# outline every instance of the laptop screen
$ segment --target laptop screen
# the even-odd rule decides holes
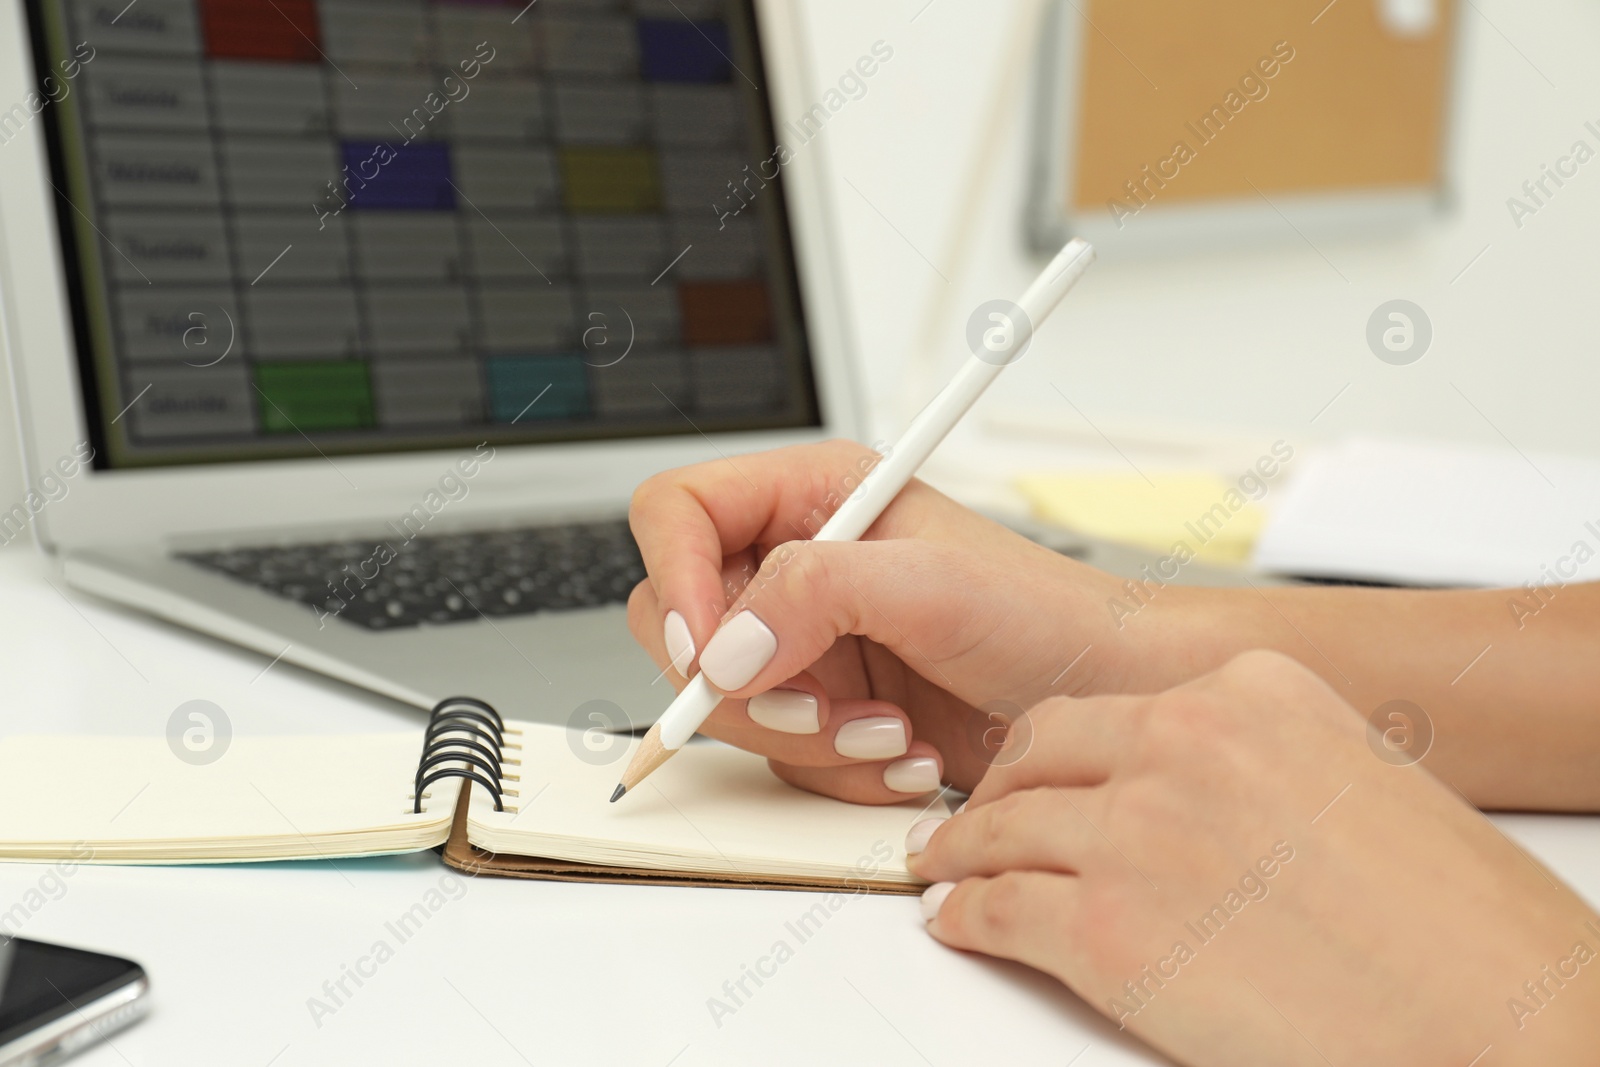
[[[780,175],[781,166],[750,0],[28,0],[71,304],[85,411],[99,465],[113,468],[526,442],[555,442],[814,426],[820,422]]]

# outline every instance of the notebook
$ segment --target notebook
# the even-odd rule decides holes
[[[1443,443],[1357,438],[1308,454],[1276,503],[1256,545],[1254,566],[1269,573],[1430,586],[1554,586],[1600,579],[1600,462],[1580,457]]]
[[[353,857],[439,849],[446,864],[474,873],[548,879],[912,893],[922,886],[904,867],[904,835],[917,820],[950,812],[942,796],[877,807],[850,804],[795,789],[776,778],[761,757],[713,742],[690,744],[615,805],[607,802],[628,755],[623,746],[598,756],[582,733],[559,726],[505,720],[483,703],[457,698],[435,706],[423,735],[236,736],[219,759],[201,765],[186,758],[179,742],[157,737],[23,736],[0,739],[0,860],[173,864]]]

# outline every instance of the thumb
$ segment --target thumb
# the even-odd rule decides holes
[[[915,539],[850,542],[791,541],[773,549],[700,655],[700,668],[714,688],[732,697],[754,696],[809,668],[842,635],[859,635],[886,647],[929,681],[947,689],[953,684],[940,668],[941,661],[958,655],[974,642],[961,636],[975,614],[967,602],[983,599],[971,577],[971,557],[950,547]]]

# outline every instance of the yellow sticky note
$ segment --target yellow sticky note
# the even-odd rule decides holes
[[[656,154],[649,148],[619,147],[564,147],[558,155],[563,182],[565,207],[572,212],[621,213],[648,213],[660,210],[662,201]]]
[[[1122,542],[1165,554],[1175,553],[1182,544],[1187,555],[1213,563],[1236,564],[1246,561],[1264,520],[1264,513],[1237,484],[1209,474],[1150,473],[1148,480],[1137,473],[1026,474],[1015,481],[1037,518],[1062,525],[1089,536]]]

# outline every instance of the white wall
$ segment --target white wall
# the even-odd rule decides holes
[[[1355,431],[1399,432],[1525,448],[1600,454],[1600,367],[1592,311],[1600,268],[1600,159],[1591,163],[1518,232],[1504,201],[1581,136],[1600,146],[1582,124],[1600,118],[1600,7],[1582,0],[1477,0],[1465,5],[1455,210],[1439,222],[1387,238],[1317,240],[1321,256],[1286,229],[1281,243],[1211,256],[1189,255],[1101,263],[986,403],[988,413],[1030,414],[1087,433],[1081,417],[1054,393],[1057,387],[1096,425],[1120,441],[1142,426],[1265,431],[1303,440]],[[959,337],[968,313],[981,299],[1017,293],[1038,266],[1021,248],[1019,210],[1026,145],[1023,116],[1017,108],[995,115],[993,102],[1025,73],[1036,0],[804,0],[820,82],[832,81],[881,38],[895,55],[823,132],[839,170],[833,191],[843,220],[848,283],[856,298],[855,325],[871,397],[886,431],[927,394],[906,371],[965,354]],[[1437,334],[1430,354],[1410,367],[1383,365],[1365,347],[1365,323],[1377,304],[1397,296],[1413,300],[1429,312]],[[7,381],[0,434],[0,506],[22,495]],[[955,242],[962,219],[971,221],[971,256],[956,263]],[[976,163],[990,159],[977,203],[967,198]],[[1486,244],[1490,251],[1453,286],[1451,281]],[[935,358],[907,364],[931,336]]]
[[[1518,231],[1505,201],[1581,137],[1600,150],[1584,121],[1600,122],[1600,6],[1578,0],[1526,4],[1508,0],[1457,0],[1465,18],[1455,169],[1456,206],[1442,219],[1393,236],[1315,240],[1321,256],[1285,226],[1279,243],[1214,255],[1174,255],[1100,263],[987,402],[990,412],[1030,413],[1088,433],[1081,418],[1054,393],[1053,384],[1113,439],[1143,425],[1262,430],[1310,440],[1361,430],[1600,454],[1600,363],[1593,311],[1600,268],[1600,158],[1592,162]],[[858,330],[874,396],[882,406],[904,391],[904,362],[922,335],[916,322],[933,308],[943,313],[936,335],[946,358],[964,356],[960,336],[967,314],[983,298],[1014,295],[1039,265],[1024,254],[1017,235],[1026,133],[1022,122],[1008,121],[983,205],[961,200],[1009,49],[1036,5],[1030,0],[906,0],[888,5],[809,0],[821,72],[839,71],[877,37],[893,43],[896,57],[827,129],[842,174],[837,194],[849,230],[850,280],[859,300]],[[1436,330],[1432,350],[1415,365],[1397,368],[1378,361],[1365,344],[1366,322],[1377,305],[1393,298],[1411,299],[1427,311]],[[975,255],[967,266],[948,258],[955,218],[979,211]],[[1487,245],[1490,249],[1455,285],[1450,282]]]

